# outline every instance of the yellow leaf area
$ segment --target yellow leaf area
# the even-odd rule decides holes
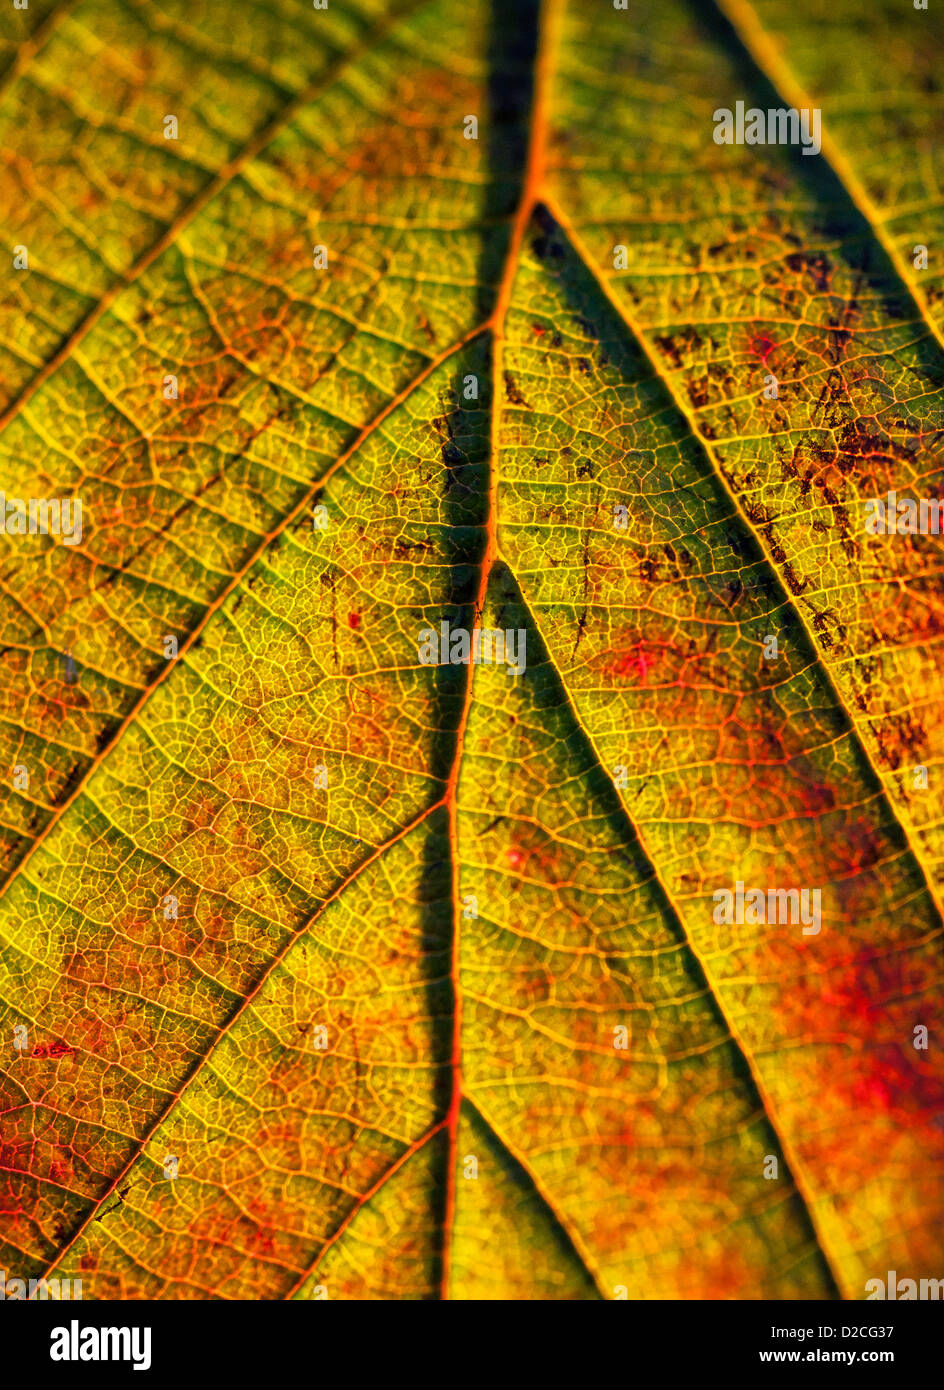
[[[28,248],[28,267],[3,277],[0,485],[7,498],[82,498],[83,536],[0,535],[0,1053],[2,1072],[0,1265],[12,1277],[81,1278],[85,1299],[863,1299],[866,1279],[944,1274],[944,1081],[939,1032],[944,864],[940,537],[866,532],[866,502],[887,493],[934,498],[941,484],[940,198],[930,159],[944,121],[930,100],[942,50],[941,18],[881,1],[848,63],[859,10],[798,0],[614,8],[610,0],[299,5],[79,0],[10,14],[0,50],[0,190],[9,244]],[[822,108],[823,149],[714,143],[713,113],[737,103]],[[444,625],[517,635],[521,661],[424,661],[421,635]],[[819,930],[716,907],[738,885],[816,893]]]

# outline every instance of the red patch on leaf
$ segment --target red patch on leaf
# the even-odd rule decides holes
[[[762,361],[765,366],[769,355],[776,348],[777,344],[768,336],[763,334],[754,337],[750,340],[749,349],[751,353]]]
[[[74,1053],[74,1049],[61,1040],[56,1040],[48,1044],[39,1044],[33,1050],[31,1055],[35,1058],[50,1057],[57,1057]]]
[[[625,677],[636,676],[641,683],[645,678],[649,669],[657,664],[659,659],[658,655],[647,652],[643,644],[639,644],[624,652],[619,654],[616,659],[605,668],[605,673],[612,676]]]

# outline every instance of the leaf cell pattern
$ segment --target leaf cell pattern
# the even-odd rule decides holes
[[[79,545],[46,534],[0,535],[0,1262],[12,1275],[82,1279],[86,1298],[359,1299],[862,1298],[870,1276],[944,1274],[944,1073],[939,1054],[944,874],[941,541],[936,535],[868,535],[865,504],[878,495],[934,496],[942,484],[942,261],[940,16],[879,0],[868,11],[810,1],[579,0],[334,0],[325,8],[212,0],[34,0],[0,25],[0,190],[7,244],[29,251],[0,291],[0,477],[5,498],[82,498],[85,527]],[[822,150],[714,143],[712,115],[736,104],[823,109]],[[821,892],[821,931],[775,922],[717,923],[716,894],[739,883]],[[418,635],[443,624],[524,634],[527,664],[422,662]]]

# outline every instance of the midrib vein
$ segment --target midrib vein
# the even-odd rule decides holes
[[[499,402],[503,379],[504,326],[525,231],[535,206],[544,171],[550,78],[561,0],[540,0],[536,17],[538,31],[526,158],[519,197],[491,318],[491,368],[490,441],[485,544],[480,565],[478,589],[473,606],[473,627],[484,609],[490,575],[498,553],[498,438]],[[451,1062],[452,1089],[447,1116],[446,1174],[441,1257],[441,1301],[450,1299],[452,1233],[455,1219],[458,1127],[462,1100],[462,999],[460,975],[459,879],[460,865],[457,796],[458,781],[473,696],[474,666],[469,662],[463,709],[458,723],[454,753],[446,790],[449,841],[452,863],[452,945],[450,971],[453,995],[453,1024]]]

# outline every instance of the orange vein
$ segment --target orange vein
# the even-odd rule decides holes
[[[335,1231],[322,1247],[314,1260],[284,1296],[286,1301],[292,1298],[317,1269],[326,1254],[345,1232],[358,1214],[402,1167],[446,1126],[448,1119],[444,1117],[426,1130],[419,1138],[413,1141],[396,1160],[385,1169],[375,1181],[352,1206]]]
[[[473,627],[480,617],[485,604],[490,573],[498,553],[497,461],[499,452],[498,402],[503,380],[504,327],[523,238],[538,198],[545,167],[550,59],[558,0],[544,0],[538,15],[538,39],[527,157],[518,205],[511,228],[509,243],[490,321],[492,381],[489,467],[485,542],[473,612]],[[442,1238],[441,1300],[448,1300],[451,1274],[451,1239],[455,1216],[458,1125],[463,1092],[462,1075],[462,997],[460,983],[459,896],[459,853],[457,787],[473,694],[473,665],[470,659],[464,700],[457,731],[456,743],[445,796],[452,867],[453,928],[450,969],[453,993],[453,1022],[451,1060],[452,1086],[447,1118],[446,1188]]]
[[[854,1290],[845,1282],[839,1259],[826,1240],[813,1197],[814,1185],[809,1178],[791,1139],[781,1130],[773,1100],[744,1037],[725,1007],[706,959],[688,928],[682,911],[629,806],[624,789],[615,788],[618,801],[633,839],[641,848],[679,934],[695,961],[721,1021],[728,1032],[731,1041],[743,1060],[771,1133],[779,1145],[799,1196],[806,1209],[812,1231],[832,1282],[845,1299],[856,1297]],[[586,740],[598,766],[606,775],[606,765],[595,738],[583,718],[561,668],[550,649],[546,647],[547,659],[554,671],[574,722]],[[523,590],[521,596],[532,627],[537,628],[535,615]],[[570,1234],[569,1227],[558,1217],[565,1230]]]
[[[74,1246],[142,1154],[147,1145],[191,1084],[201,1072],[220,1044],[239,1020],[250,1008],[278,966],[286,957],[294,945],[357,878],[395,844],[403,839],[444,804],[441,798],[426,808],[364,858],[335,888],[318,909],[301,923],[271,960],[255,985],[246,995],[232,1014],[222,1025],[215,1040],[170,1096],[151,1126],[141,1138],[135,1142],[131,1156],[100,1197],[92,1205],[83,1221],[78,1225],[70,1238],[57,1253],[41,1278],[46,1279]]]
[[[79,0],[63,0],[45,16],[32,33],[21,42],[15,56],[0,80],[0,98],[5,98],[8,90],[23,73],[44,45],[53,35],[77,4]]]
[[[160,236],[120,277],[99,299],[65,339],[59,348],[0,414],[0,432],[4,429],[36,392],[64,362],[125,289],[137,281],[162,253],[173,245],[181,233],[214,197],[218,195],[289,123],[331,86],[348,66],[355,62],[425,0],[416,0],[413,4],[388,15],[366,37],[364,42],[343,56],[321,77],[292,99],[244,145],[179,213]]]
[[[815,630],[786,586],[766,540],[747,514],[718,459],[713,443],[699,429],[696,415],[670,378],[666,376],[645,332],[637,323],[627,305],[617,296],[595,262],[576,228],[552,196],[546,194],[543,201],[570,241],[573,248],[602,295],[639,346],[656,377],[661,383],[693,436],[702,447],[716,479],[729,500],[734,513],[749,534],[780,587],[785,607],[790,609],[818,658],[819,672],[874,778],[878,789],[882,792],[927,888],[928,896],[943,926],[944,906],[935,876],[918,844],[914,823],[906,807],[891,796],[865,735],[842,694]]]
[[[70,795],[56,809],[42,830],[0,885],[0,898],[10,883],[23,869],[85,788],[147,702],[168,676],[179,660],[187,654],[208,624],[274,540],[304,512],[313,497],[397,408],[443,363],[485,330],[487,322],[477,326],[434,358],[406,386],[402,388],[360,432],[349,446],[319,478],[309,486],[297,504],[265,535],[240,568],[211,602],[179,648],[177,659],[167,661],[157,676],[141,693],[108,741],[92,759]]]
[[[487,1127],[498,1144],[524,1172],[551,1220],[570,1246],[575,1257],[603,1299],[609,1301],[610,1297],[602,1275],[576,1227],[572,1229],[570,1223],[559,1214],[526,1156],[501,1134],[493,1121],[483,1109],[480,1101],[469,1095],[466,1102],[473,1108],[483,1125]]]
[[[888,234],[879,210],[844,154],[834,140],[826,124],[821,134],[822,152],[850,200],[866,221],[920,312],[923,322],[943,349],[944,337],[933,316],[926,295],[908,271],[906,262]],[[778,47],[764,30],[750,5],[743,0],[715,0],[716,5],[728,21],[755,65],[768,79],[773,87],[796,109],[811,108],[815,105],[781,57]]]

